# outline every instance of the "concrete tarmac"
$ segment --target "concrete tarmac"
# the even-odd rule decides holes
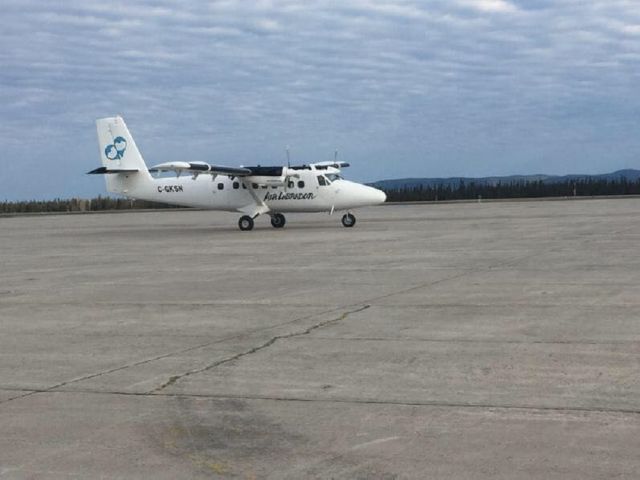
[[[0,479],[138,478],[305,479],[640,479],[640,198],[585,201],[389,206],[360,210],[354,229],[341,228],[338,215],[288,215],[286,229],[274,230],[260,217],[253,232],[239,232],[236,214],[194,211],[1,218],[0,223]]]

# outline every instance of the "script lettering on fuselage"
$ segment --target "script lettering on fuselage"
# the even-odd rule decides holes
[[[265,196],[264,201],[292,200],[311,200],[315,198],[315,194],[311,193],[300,193],[281,192],[277,193],[267,193]]]
[[[183,192],[183,186],[181,185],[167,185],[163,186],[158,186],[157,189],[158,193],[168,193]]]

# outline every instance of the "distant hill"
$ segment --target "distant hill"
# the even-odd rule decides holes
[[[536,182],[540,181],[544,184],[564,183],[568,181],[583,181],[587,180],[610,181],[619,181],[624,179],[630,182],[637,182],[640,178],[640,170],[630,169],[624,169],[611,173],[594,175],[576,174],[561,176],[540,174],[482,177],[475,178],[471,177],[427,178],[410,178],[383,180],[372,183],[372,186],[385,190],[411,189],[422,185],[423,188],[440,186],[456,188],[463,182],[466,186],[472,183],[478,186],[494,186],[500,184],[504,185],[525,182]]]

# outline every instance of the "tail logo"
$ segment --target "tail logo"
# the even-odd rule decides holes
[[[123,158],[126,149],[127,143],[123,137],[119,136],[114,139],[114,143],[109,145],[105,149],[105,153],[106,157],[110,160],[117,160]]]

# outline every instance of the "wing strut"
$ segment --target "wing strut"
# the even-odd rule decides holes
[[[253,199],[255,203],[249,204],[237,210],[248,215],[254,218],[262,214],[268,213],[270,209],[258,195],[249,182],[242,178],[239,179],[249,192]]]

